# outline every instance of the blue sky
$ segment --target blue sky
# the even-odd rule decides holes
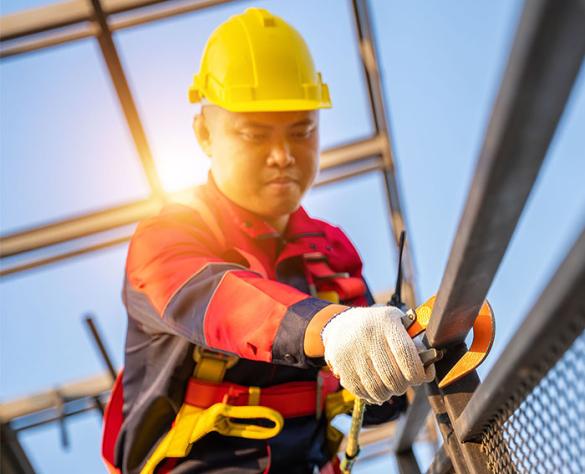
[[[416,268],[419,294],[423,299],[437,291],[452,243],[522,6],[518,0],[463,2],[400,2],[396,0],[370,1],[399,178]],[[146,197],[149,190],[95,40],[82,41],[0,62],[0,224],[4,233]],[[191,184],[204,176],[205,161],[191,134],[192,108],[185,94],[208,34],[219,22],[251,5],[265,6],[300,29],[313,51],[316,65],[331,88],[334,109],[322,112],[322,145],[326,147],[369,136],[372,130],[348,2],[289,0],[242,2],[122,31],[115,38],[164,184],[170,188]],[[117,364],[122,364],[125,318],[120,296],[125,254],[125,245],[3,280],[0,284],[0,399],[5,400],[99,372],[104,370],[81,321],[84,314],[94,312]],[[498,330],[494,352],[479,372],[483,377],[516,329],[571,244],[585,224],[585,133],[585,74],[582,69],[522,219],[489,294],[496,313]],[[344,227],[364,257],[366,277],[375,291],[390,289],[396,275],[381,178],[374,174],[313,190],[304,202],[310,213]],[[22,442],[39,472],[73,471],[82,464],[85,472],[102,472],[98,455],[99,421],[96,413],[67,421],[72,442],[68,452],[60,450],[57,425],[24,433]],[[39,0],[0,2],[2,14],[50,2]]]

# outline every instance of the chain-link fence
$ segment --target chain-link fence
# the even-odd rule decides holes
[[[532,391],[528,388],[532,383],[519,389],[499,412],[497,418],[490,426],[483,439],[483,449],[488,458],[490,469],[495,473],[512,473],[581,474],[585,472],[585,331],[574,342],[545,376],[546,369],[550,366],[545,359],[540,365],[543,370],[534,370],[532,382],[540,380]]]

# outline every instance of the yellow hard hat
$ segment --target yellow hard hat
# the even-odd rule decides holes
[[[235,112],[312,110],[331,107],[328,85],[322,82],[320,73],[316,72],[309,49],[299,33],[281,18],[264,9],[250,8],[243,13],[233,16],[219,26],[210,36],[205,47],[198,74],[194,76],[193,83],[189,89],[189,100],[193,103],[200,102],[203,98],[216,105]]]

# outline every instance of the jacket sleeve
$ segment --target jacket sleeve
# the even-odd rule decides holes
[[[327,308],[331,304],[301,292],[292,287],[263,277],[245,266],[245,262],[228,261],[221,257],[222,251],[195,211],[185,206],[172,205],[166,207],[160,214],[139,224],[129,246],[124,291],[124,300],[130,317],[134,318],[146,331],[152,333],[171,333],[185,338],[194,344],[234,354],[247,359],[300,367],[316,365],[304,355],[304,336],[307,325],[316,313]]]

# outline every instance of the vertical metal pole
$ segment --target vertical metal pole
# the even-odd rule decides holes
[[[103,339],[100,335],[92,315],[89,314],[85,316],[85,322],[89,329],[97,348],[108,371],[112,379],[112,382],[114,382],[117,376],[117,372],[107,351],[104,344]]]
[[[402,210],[398,183],[395,171],[393,155],[388,124],[386,119],[381,78],[378,66],[376,49],[368,12],[367,0],[351,0],[357,37],[360,48],[360,53],[369,97],[371,114],[376,135],[381,136],[385,143],[382,154],[384,166],[383,174],[385,190],[390,213],[391,232],[394,237],[396,246],[398,246],[400,233],[406,228]],[[404,299],[409,306],[414,307],[416,300],[413,265],[407,243],[404,259],[405,278],[404,291]]]
[[[103,57],[105,61],[132,136],[144,170],[151,189],[152,196],[161,200],[165,200],[165,194],[158,176],[148,141],[123,68],[107,21],[107,17],[101,5],[100,0],[89,0],[94,10],[94,19],[99,27],[97,38]]]
[[[0,426],[0,471],[4,474],[35,474],[35,471],[19,441],[17,436],[8,423]]]

